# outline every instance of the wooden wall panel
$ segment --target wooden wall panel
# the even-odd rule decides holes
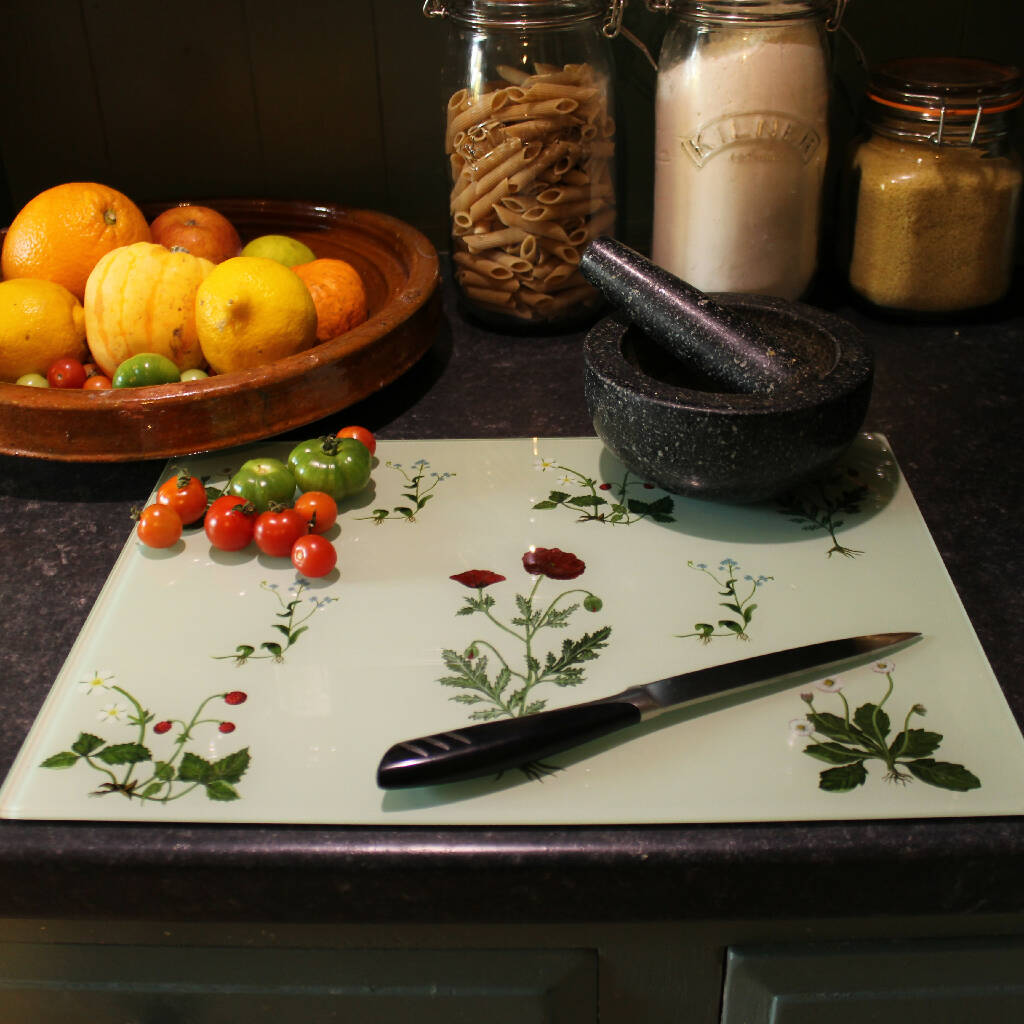
[[[439,245],[446,244],[446,183],[440,141],[446,23],[423,17],[420,0],[141,0],[0,0],[0,30],[6,46],[0,69],[0,219],[5,220],[32,195],[56,182],[78,179],[104,180],[141,200],[208,195],[316,198],[384,210],[418,225]],[[1017,0],[994,0],[982,6],[965,0],[850,0],[845,24],[871,62],[912,53],[974,54],[1024,64],[1024,6]],[[651,214],[654,71],[625,37],[613,44],[617,71],[622,236],[633,245],[646,246]],[[625,25],[657,55],[666,17],[648,12],[643,0],[631,0]],[[849,44],[841,40],[838,47],[845,100],[852,111],[864,84]],[[1024,139],[1024,118],[1018,117],[1017,140]]]

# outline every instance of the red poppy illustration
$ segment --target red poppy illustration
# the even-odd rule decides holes
[[[581,576],[586,567],[584,562],[572,553],[563,551],[557,548],[535,548],[524,553],[522,561],[524,569],[532,575],[542,575],[555,580],[570,580]]]
[[[503,581],[507,578],[490,570],[480,569],[474,569],[450,576],[451,579],[471,589],[482,588]]]

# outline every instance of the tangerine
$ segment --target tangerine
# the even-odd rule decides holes
[[[52,187],[33,197],[16,215],[7,232],[0,255],[0,267],[5,279],[34,278],[52,281],[62,285],[82,302],[88,277],[99,259],[114,248],[151,239],[150,229],[141,210],[123,193],[104,184],[73,182]]]
[[[323,342],[348,331],[366,320],[368,313],[366,292],[361,278],[355,268],[345,261],[334,258],[320,258],[291,268],[302,279],[311,293],[317,314],[317,341]]]

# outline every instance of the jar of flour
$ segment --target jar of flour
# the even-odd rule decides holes
[[[830,82],[827,31],[836,29],[846,0],[648,0],[649,7],[666,11],[672,19],[660,52],[656,105],[655,178],[652,260],[701,290],[758,293],[794,300],[805,292],[817,267],[823,181],[828,153],[828,113]]]

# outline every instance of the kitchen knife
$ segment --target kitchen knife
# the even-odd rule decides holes
[[[383,789],[404,788],[463,780],[519,767],[688,704],[781,681],[811,670],[826,672],[892,651],[920,637],[918,632],[893,632],[826,641],[705,668],[637,686],[594,701],[520,717],[492,721],[396,743],[384,754],[378,767],[377,783]]]

